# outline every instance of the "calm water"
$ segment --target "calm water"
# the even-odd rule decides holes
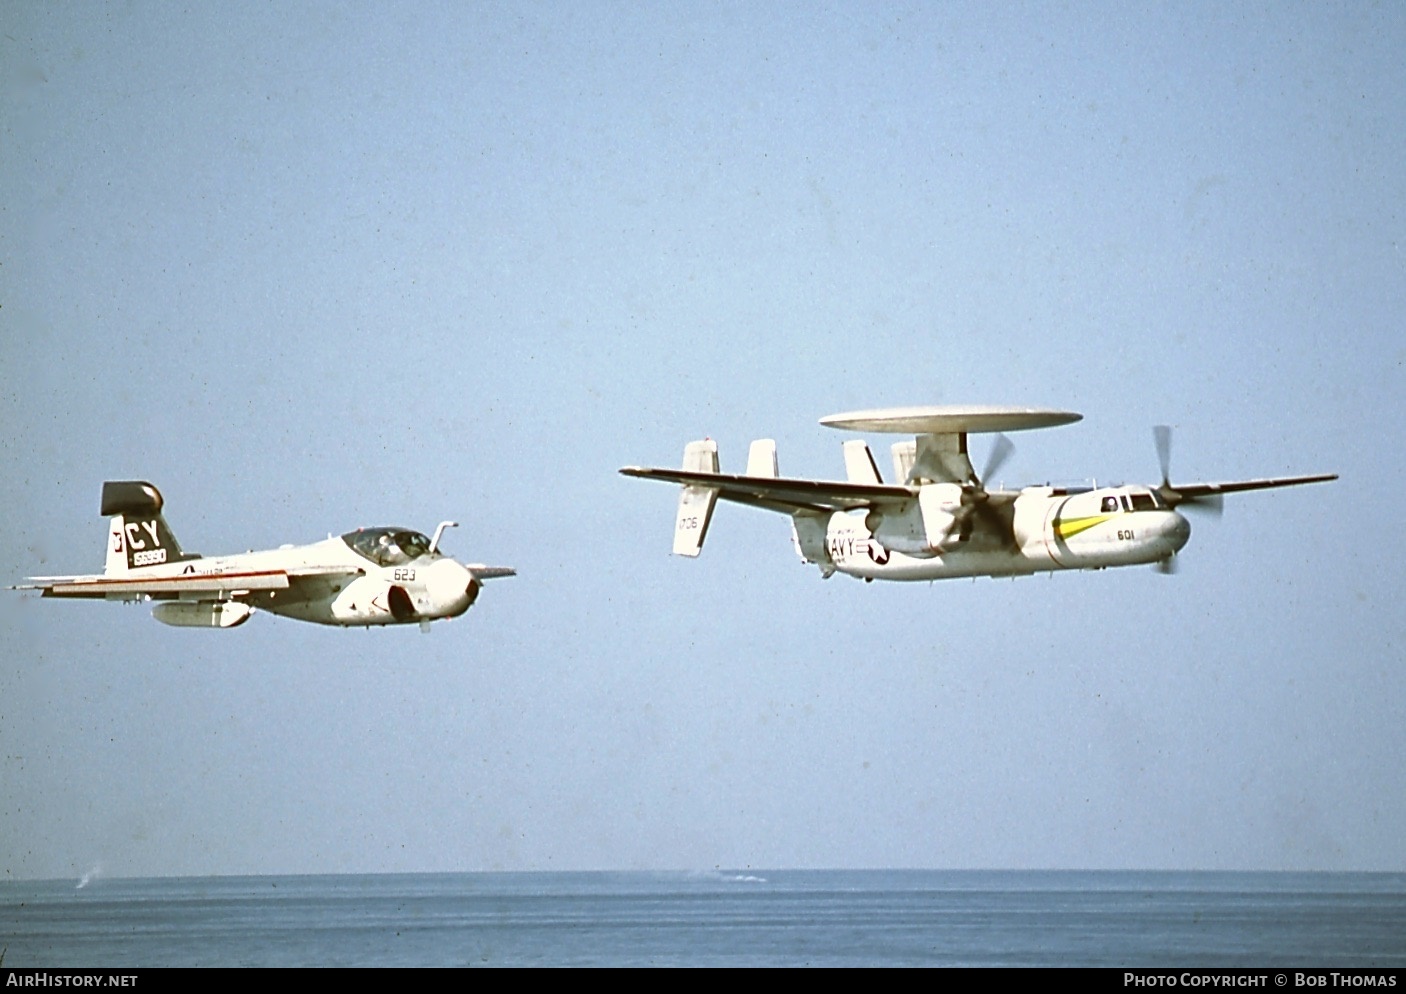
[[[494,873],[409,875],[120,879],[0,883],[0,938],[5,967],[322,966],[1037,966],[1150,967],[1231,966],[1406,967],[1406,874],[1337,874],[875,871],[758,871],[730,873]]]

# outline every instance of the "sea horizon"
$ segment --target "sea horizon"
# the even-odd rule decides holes
[[[903,966],[1260,967],[1276,965],[1398,969],[1406,967],[1406,874],[1365,871],[888,870],[739,870],[457,871],[360,874],[277,874],[0,882],[0,917],[7,967],[588,966]]]

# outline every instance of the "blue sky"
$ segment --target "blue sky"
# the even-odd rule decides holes
[[[213,554],[308,541],[363,525],[460,522],[447,551],[521,571],[435,631],[323,629],[262,615],[231,633],[165,628],[143,607],[54,603],[15,593],[0,600],[0,870],[6,877],[529,869],[775,867],[1086,867],[1406,870],[1404,545],[1401,529],[1406,193],[1406,12],[1390,4],[493,4],[237,5],[4,5],[0,10],[0,494],[17,537],[0,559],[6,579],[101,568],[100,482],[151,479],[184,546]],[[1145,569],[915,586],[822,579],[793,556],[785,518],[723,506],[699,561],[669,556],[674,492],[615,473],[622,464],[676,465],[688,439],[717,438],[725,469],[741,470],[751,438],[776,437],[783,473],[841,477],[841,435],[816,423],[832,411],[924,402],[1050,406],[1083,412],[1081,424],[1020,435],[998,482],[1156,480],[1152,425],[1175,426],[1174,477],[1187,481],[1337,471],[1337,484],[1232,497],[1221,520],[1196,519],[1176,577]]]

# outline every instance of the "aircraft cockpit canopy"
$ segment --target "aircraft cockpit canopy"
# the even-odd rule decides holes
[[[342,536],[343,541],[354,551],[382,567],[406,564],[427,554],[430,547],[430,539],[420,532],[395,527],[360,529]]]
[[[1101,510],[1106,513],[1124,511],[1166,510],[1166,504],[1159,495],[1152,491],[1137,489],[1131,489],[1103,497]]]

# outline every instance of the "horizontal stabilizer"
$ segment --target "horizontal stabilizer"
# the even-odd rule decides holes
[[[787,478],[763,478],[725,474],[707,474],[658,468],[624,467],[619,471],[624,475],[716,490],[722,499],[787,513],[799,511],[826,512],[904,503],[917,498],[918,487]]]

